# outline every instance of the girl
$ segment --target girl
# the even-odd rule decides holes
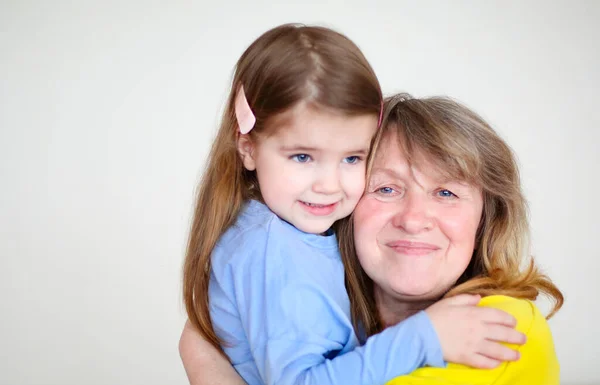
[[[370,338],[359,348],[350,317],[349,299],[344,286],[344,272],[332,226],[352,212],[363,192],[365,183],[365,161],[373,135],[381,123],[382,99],[380,87],[374,72],[358,48],[344,36],[326,28],[284,25],[266,32],[250,45],[238,61],[224,117],[210,154],[208,167],[200,186],[184,269],[184,298],[191,323],[216,347],[221,347],[248,384],[365,384],[380,383],[425,365],[443,367],[444,360],[471,364],[479,353],[503,360],[518,358],[515,352],[487,339],[493,337],[482,331],[484,323],[492,321],[504,325],[506,342],[522,342],[522,336],[512,329],[515,320],[504,312],[473,308],[479,297],[466,296],[445,300]]]

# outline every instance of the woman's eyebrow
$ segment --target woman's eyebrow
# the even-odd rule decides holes
[[[367,148],[359,148],[361,149],[350,150],[345,152],[349,154],[354,154],[358,155],[365,156],[369,153],[369,149]]]
[[[440,178],[436,179],[436,183],[441,184],[452,184],[467,188],[472,186],[471,184],[466,181],[456,178],[445,176]]]
[[[401,179],[402,175],[394,170],[389,168],[372,168],[370,175],[372,179],[375,176],[381,177],[385,177],[386,176],[395,179]]]

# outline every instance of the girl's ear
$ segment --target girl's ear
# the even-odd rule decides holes
[[[241,157],[244,167],[248,170],[253,172],[256,168],[256,163],[254,158],[255,154],[255,145],[251,139],[249,134],[244,134],[238,133],[237,144],[237,150]]]

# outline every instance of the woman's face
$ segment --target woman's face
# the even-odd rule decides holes
[[[483,202],[481,189],[460,181],[446,180],[419,152],[411,169],[400,147],[395,134],[390,134],[382,143],[373,167],[371,177],[364,195],[354,213],[354,231],[357,254],[363,269],[379,288],[382,294],[405,301],[437,299],[454,284],[467,267],[473,253],[476,234],[482,213]]]

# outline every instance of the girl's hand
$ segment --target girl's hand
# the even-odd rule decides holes
[[[426,311],[432,322],[439,338],[445,361],[467,365],[478,368],[494,368],[504,361],[517,361],[520,356],[518,352],[502,344],[507,343],[520,345],[525,343],[527,337],[522,333],[514,329],[517,321],[512,315],[497,309],[476,306],[481,298],[477,295],[464,295],[443,299],[430,306]]]

